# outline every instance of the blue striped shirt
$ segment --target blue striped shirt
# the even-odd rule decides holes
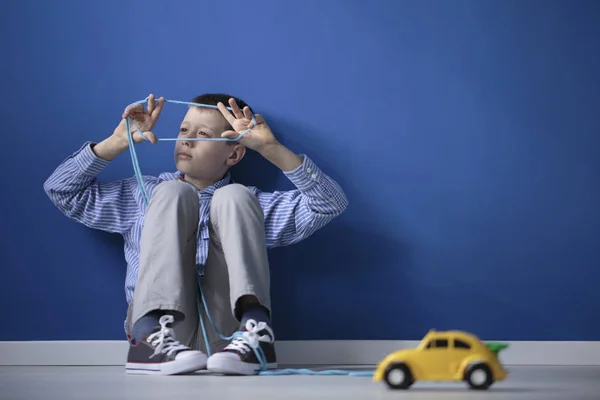
[[[63,161],[45,182],[44,188],[50,199],[64,215],[91,228],[120,234],[124,237],[125,255],[127,266],[125,286],[127,302],[131,301],[137,278],[139,263],[140,241],[145,209],[142,196],[135,177],[109,182],[100,182],[96,176],[110,163],[96,156],[91,147],[93,143],[88,141],[79,150]],[[348,200],[338,184],[324,173],[306,156],[302,154],[303,162],[298,168],[284,173],[297,189],[288,191],[263,192],[255,187],[247,187],[257,196],[264,213],[267,248],[290,245],[307,238],[345,210]],[[208,223],[210,202],[215,190],[232,182],[229,175],[204,190],[197,190],[200,206],[196,261],[198,273],[201,274],[208,255],[209,231]],[[180,179],[182,175],[179,171],[172,173],[166,172],[157,177],[143,176],[150,197],[155,187],[165,181]]]

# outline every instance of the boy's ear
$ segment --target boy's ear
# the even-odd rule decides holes
[[[227,160],[227,165],[231,167],[232,166],[238,163],[244,157],[246,150],[245,146],[244,146],[240,144],[235,144]]]

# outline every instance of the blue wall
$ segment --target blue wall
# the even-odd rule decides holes
[[[2,11],[1,112],[2,231],[0,303],[3,307],[0,340],[124,339],[124,264],[121,238],[88,229],[68,220],[51,205],[42,188],[43,182],[58,164],[87,140],[100,141],[114,130],[124,106],[151,93],[183,101],[205,91],[227,91],[245,99],[266,118],[282,141],[297,152],[307,152],[343,186],[351,202],[345,214],[305,243],[271,252],[276,333],[279,339],[418,339],[429,329],[463,328],[487,339],[534,340],[600,340],[600,106],[600,2],[588,1],[365,1],[353,0],[263,1],[91,2],[73,1],[47,2],[30,0],[9,2]],[[259,157],[250,157],[236,172],[237,179],[269,189],[291,187],[281,173]],[[138,146],[138,154],[144,174],[172,170],[172,143]],[[185,107],[168,104],[155,133],[174,137]],[[127,153],[102,172],[101,179],[118,179],[133,174]]]

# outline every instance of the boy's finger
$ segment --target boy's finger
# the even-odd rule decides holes
[[[156,136],[153,132],[149,131],[145,131],[144,134],[144,135],[152,144],[156,144],[158,141]]]
[[[243,108],[244,117],[248,119],[252,119],[252,115],[248,106],[247,106]]]
[[[150,131],[145,131],[141,133],[136,129],[135,133],[134,134],[134,139],[135,141],[140,143],[145,141],[149,141],[154,144],[157,142],[156,136]]]
[[[141,109],[143,112],[143,105],[141,104],[136,104],[132,106],[127,108],[126,108],[122,116],[124,118],[128,117],[140,111]]]
[[[141,106],[143,111],[143,106],[140,104],[136,104],[130,107],[127,107],[123,113],[122,117],[125,118],[129,117],[140,110],[140,108]]]
[[[235,122],[236,118],[232,115],[222,102],[219,102],[217,105],[218,108],[224,117],[229,123],[231,125]]]
[[[153,94],[151,94],[148,96],[147,109],[147,113],[150,115],[152,115],[156,105],[155,104],[155,99]]]
[[[164,103],[164,99],[165,98],[161,97],[158,99],[158,103],[156,106],[153,110],[151,114],[152,119],[155,121],[157,120],[162,110]]]
[[[239,135],[239,133],[233,130],[229,130],[224,132],[221,134],[221,137],[226,138],[233,139],[238,137]]]
[[[234,116],[239,119],[243,118],[243,115],[240,109],[235,100],[236,99],[230,98],[229,100],[229,104],[232,109]]]

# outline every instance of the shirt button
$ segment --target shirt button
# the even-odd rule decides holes
[[[307,171],[309,174],[311,172],[311,168],[307,168],[306,172]]]
[[[312,179],[316,179],[317,175],[316,174],[312,174],[311,178],[312,176]]]

